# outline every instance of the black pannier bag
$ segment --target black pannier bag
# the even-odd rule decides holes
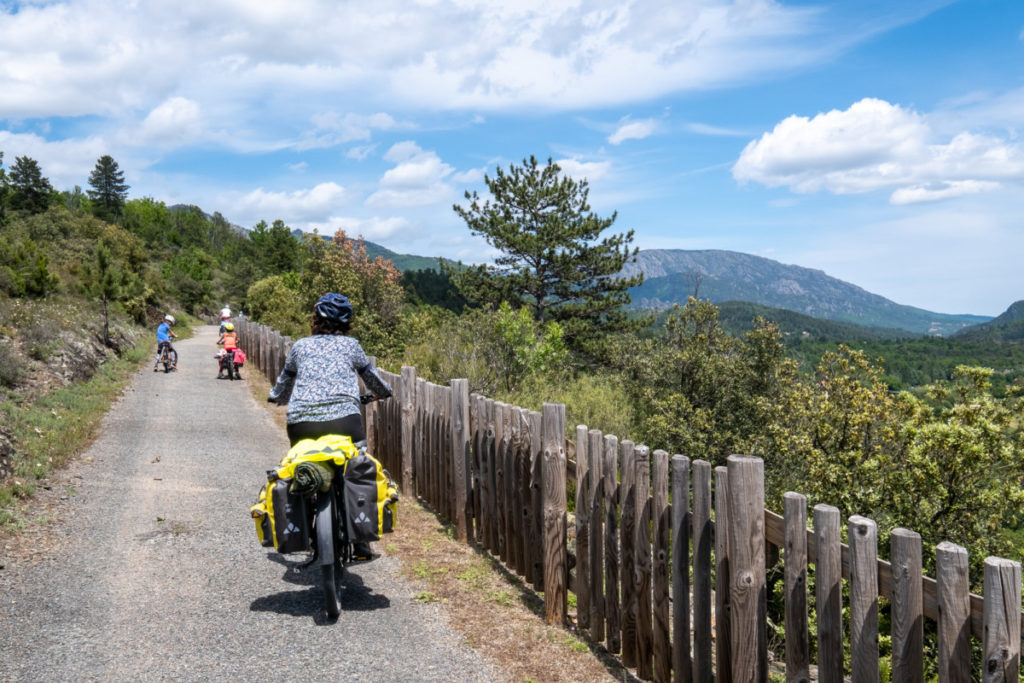
[[[348,540],[353,543],[360,543],[380,540],[382,523],[379,504],[387,494],[386,482],[382,488],[379,463],[374,459],[364,453],[350,459],[345,466],[343,484],[344,515]]]
[[[273,544],[279,553],[290,553],[307,551],[310,547],[307,502],[303,497],[290,491],[291,479],[277,479],[268,485],[270,489],[268,512],[271,524]]]

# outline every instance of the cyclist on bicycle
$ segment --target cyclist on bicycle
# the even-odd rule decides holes
[[[172,369],[177,370],[177,353],[170,341],[178,336],[171,329],[175,322],[174,316],[168,314],[157,328],[157,337],[158,345],[155,363],[153,371],[157,371],[163,349],[167,348],[172,364]]]
[[[353,313],[352,305],[344,295],[329,293],[318,299],[311,317],[311,335],[295,342],[288,353],[284,367],[268,397],[268,401],[287,405],[287,433],[292,446],[300,440],[333,434],[349,436],[354,443],[366,438],[361,416],[358,377],[362,378],[368,389],[378,398],[389,398],[393,391],[376,372],[358,341],[349,335]]]
[[[234,371],[234,356],[237,349],[237,334],[234,330],[234,325],[230,321],[226,321],[221,324],[223,331],[216,344],[224,346],[225,356],[222,360],[217,378],[220,379],[224,377],[224,369],[228,368],[228,377],[230,377]]]

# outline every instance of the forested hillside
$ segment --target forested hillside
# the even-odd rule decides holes
[[[957,340],[980,342],[1024,342],[1024,301],[1017,301],[1008,308],[1004,313],[990,321],[966,328],[954,335]]]
[[[4,399],[0,416],[10,428],[7,462],[20,483],[46,474],[27,457],[33,426],[16,408],[42,395],[36,378],[58,369],[82,338],[112,354],[153,341],[149,327],[166,312],[202,315],[228,304],[292,337],[308,335],[311,304],[326,291],[344,292],[355,304],[354,335],[384,367],[416,366],[419,376],[440,383],[465,376],[473,391],[536,410],[547,400],[566,403],[568,425],[584,424],[625,439],[720,464],[732,453],[752,453],[764,457],[773,507],[787,489],[879,521],[882,548],[895,525],[918,530],[928,545],[947,539],[972,548],[971,558],[1010,552],[1024,495],[1024,438],[1020,422],[1021,360],[1015,355],[988,355],[993,347],[927,339],[879,339],[896,333],[832,324],[744,304],[717,305],[691,298],[658,319],[629,313],[629,292],[642,278],[617,276],[635,252],[630,232],[614,233],[614,218],[596,216],[585,207],[586,184],[563,178],[556,164],[541,165],[532,158],[492,181],[495,206],[472,198],[457,212],[469,228],[505,254],[495,265],[405,273],[345,234],[298,238],[282,219],[240,232],[218,213],[208,216],[194,206],[173,210],[150,198],[128,199],[126,191],[107,205],[81,191],[42,190],[30,197],[19,184],[5,180],[0,247],[0,384]],[[890,355],[894,349],[915,363],[932,358],[942,367],[900,370]],[[531,217],[535,224],[507,220],[508,216]],[[51,385],[77,380],[62,376]]]

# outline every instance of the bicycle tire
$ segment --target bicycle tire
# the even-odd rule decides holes
[[[319,495],[317,500],[316,527],[317,550],[321,567],[321,582],[324,595],[326,615],[331,619],[335,619],[340,615],[341,606],[337,591],[335,568],[335,550],[333,528],[334,524],[333,503],[331,492]]]

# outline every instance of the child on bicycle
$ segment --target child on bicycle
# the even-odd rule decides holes
[[[217,378],[220,379],[224,377],[224,371],[226,367],[230,378],[235,370],[234,362],[234,356],[237,349],[237,334],[234,330],[234,325],[230,321],[222,322],[223,332],[218,340],[217,344],[223,346],[224,355],[221,359],[219,372]]]
[[[157,352],[153,372],[157,371],[163,349],[167,348],[172,364],[172,369],[177,370],[177,353],[171,344],[171,340],[176,338],[176,334],[171,329],[175,322],[175,318],[168,313],[157,329]]]

